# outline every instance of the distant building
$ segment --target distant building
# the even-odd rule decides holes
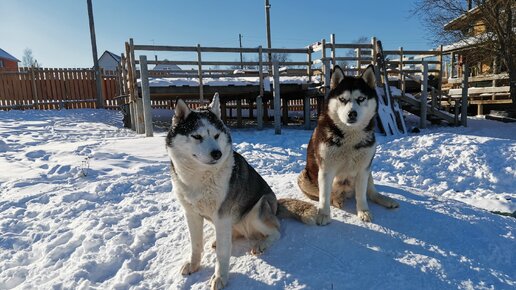
[[[453,77],[462,77],[461,65],[466,62],[470,68],[470,76],[477,76],[491,74],[495,74],[508,71],[500,61],[498,55],[486,55],[481,58],[469,56],[476,55],[476,47],[480,45],[487,40],[488,31],[486,25],[482,19],[481,10],[479,5],[470,9],[464,14],[451,21],[444,26],[444,30],[451,31],[460,31],[467,37],[455,43],[443,47],[444,51],[451,53],[451,62],[452,66],[450,74]],[[516,29],[516,22],[514,22],[514,29]]]
[[[16,69],[18,68],[18,64],[20,61],[13,56],[2,49],[0,47],[0,68]]]
[[[101,56],[99,59],[99,67],[104,70],[107,71],[113,71],[117,70],[118,67],[121,60],[121,57],[118,55],[106,50]]]
[[[153,70],[158,71],[173,71],[180,70],[182,69],[178,66],[174,64],[157,64],[153,69]]]

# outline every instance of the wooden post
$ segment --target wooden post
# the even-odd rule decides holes
[[[331,52],[332,64],[333,68],[336,64],[336,50],[335,46],[336,42],[335,38],[335,34],[331,34],[330,36],[330,40],[332,45]]]
[[[266,31],[267,37],[268,57],[268,68],[269,76],[272,72],[272,68],[271,67],[272,61],[271,44],[271,40],[270,21],[270,9],[271,5],[269,4],[269,0],[265,0],[266,20]]]
[[[380,69],[381,69],[379,65],[378,64],[377,54],[378,54],[378,46],[376,37],[372,37],[371,42],[373,48],[372,49],[372,56],[375,67],[375,73],[377,84],[378,85],[382,84],[381,83],[380,75],[381,75]]]
[[[202,69],[202,62],[200,44],[198,44],[197,47],[198,65],[198,69],[199,87],[199,95],[201,103],[202,103],[204,98],[203,89]]]
[[[91,0],[87,0],[87,2],[89,21],[90,33],[92,49],[92,53],[94,66],[96,83],[97,96],[96,103],[97,108],[104,108],[104,97],[102,93],[101,82],[100,67],[99,69],[97,50],[95,30],[94,24],[93,13],[92,2]]]
[[[274,93],[273,97],[274,101],[274,118],[275,134],[281,134],[281,114],[280,110],[281,104],[280,87],[279,66],[278,61],[275,60],[273,63],[273,67],[274,89]]]
[[[221,113],[221,118],[224,123],[227,124],[227,113],[226,100],[224,99],[220,99]]]
[[[305,95],[303,100],[304,118],[304,128],[308,130],[309,130],[311,126],[310,121],[310,97],[307,95]]]
[[[137,81],[137,77],[136,62],[135,57],[134,42],[131,37],[129,44],[130,60],[131,61],[132,77],[133,99],[135,103],[134,105],[135,117],[136,124],[135,125],[137,134],[144,134],[145,132],[144,124],[143,107],[142,101],[139,97]]]
[[[328,59],[323,59],[323,65],[325,73],[324,74],[324,99],[326,100],[328,98],[330,90],[331,72],[330,63]]]
[[[307,67],[308,83],[311,83],[312,79],[312,49],[310,46],[307,50]]]
[[[400,56],[399,73],[400,83],[401,93],[402,97],[405,97],[406,87],[405,76],[403,72],[404,64],[404,58],[403,47],[401,47],[399,48],[400,52]]]
[[[135,104],[134,87],[133,89],[134,81],[133,72],[131,58],[130,46],[128,42],[125,43],[126,55],[127,74],[128,76],[127,81],[129,100],[130,122],[131,122],[130,126],[133,131],[136,131],[136,113]]]
[[[450,57],[450,65],[451,67],[450,78],[454,78],[456,74],[455,73],[455,53],[453,52],[451,52]]]
[[[260,94],[261,95],[257,96],[256,102],[257,114],[257,126],[259,130],[263,129],[263,119],[264,109],[263,105],[264,85],[263,64],[263,57],[262,46],[259,46],[258,51],[258,56],[259,64],[258,68],[259,78],[259,83],[260,87],[259,90]]]
[[[284,97],[282,99],[282,121],[284,126],[287,126],[288,124],[288,98]]]
[[[321,55],[323,63],[326,59],[326,40],[324,39],[323,38],[321,42],[322,44],[322,48]],[[326,75],[326,70],[325,72],[326,67],[323,65],[322,71],[323,75]]]
[[[462,89],[461,108],[461,125],[465,127],[467,127],[467,118],[468,98],[468,89],[469,85],[468,81],[469,77],[469,66],[465,63],[464,62],[463,75],[463,85]]]
[[[420,108],[420,128],[422,129],[426,128],[427,116],[427,110],[428,88],[428,63],[427,61],[423,61],[423,78],[421,86]]]
[[[264,109],[263,105],[262,96],[257,96],[256,100],[257,116],[257,126],[259,130],[262,130],[263,128],[263,109]]]
[[[239,97],[237,100],[237,127],[242,127],[242,99]]]
[[[152,137],[153,135],[152,112],[150,96],[150,91],[148,75],[149,76],[147,65],[147,59],[145,55],[140,55],[139,60],[140,58],[140,76],[141,82],[142,98],[144,117],[144,121],[146,137]]]
[[[360,76],[361,72],[361,48],[357,48],[356,50],[357,58],[357,76]]]
[[[439,62],[439,76],[437,88],[437,101],[438,99],[437,106],[439,108],[441,108],[442,92],[442,85],[444,68],[443,63],[443,45],[440,45]]]

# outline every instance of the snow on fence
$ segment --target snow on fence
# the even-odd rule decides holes
[[[97,95],[95,83],[95,74],[93,69],[85,68],[39,68],[21,67],[15,70],[9,69],[0,69],[0,110],[19,109],[49,109],[72,108],[95,108]],[[115,98],[119,93],[119,78],[115,72],[107,71],[102,73],[102,93],[105,98],[105,108],[117,108]]]

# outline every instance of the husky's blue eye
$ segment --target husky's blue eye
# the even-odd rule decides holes
[[[191,137],[197,140],[202,141],[203,139],[204,138],[200,135],[191,135]]]
[[[218,140],[217,139],[219,138],[220,134],[216,134],[215,136],[214,134],[214,139]]]
[[[366,98],[362,96],[358,98],[357,101],[359,103],[363,102],[363,100],[364,102]]]

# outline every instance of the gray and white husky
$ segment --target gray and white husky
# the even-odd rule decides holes
[[[374,132],[374,120],[377,112],[378,102],[374,69],[372,65],[366,69],[361,77],[353,77],[345,76],[340,66],[335,66],[331,78],[329,95],[307,148],[307,165],[298,178],[298,185],[305,195],[314,200],[319,200],[318,213],[316,219],[316,224],[323,225],[330,223],[330,204],[341,209],[346,198],[351,196],[354,192],[356,200],[357,214],[362,221],[369,222],[373,219],[367,203],[367,198],[387,208],[395,208],[399,206],[397,202],[390,198],[381,194],[376,190],[371,173],[371,165],[376,149],[376,142]]]
[[[181,269],[183,276],[199,270],[203,248],[203,225],[204,219],[211,221],[215,227],[217,261],[214,274],[211,279],[211,289],[219,289],[225,286],[228,280],[229,263],[233,238],[242,237],[252,240],[254,245],[251,252],[255,254],[261,253],[280,237],[278,217],[291,217],[308,224],[315,224],[316,209],[314,205],[293,199],[277,200],[274,193],[265,181],[245,160],[241,155],[233,151],[231,137],[227,128],[220,119],[220,104],[217,93],[208,108],[197,111],[191,110],[184,101],[178,99],[171,127],[166,139],[166,147],[171,163],[171,177],[173,185],[173,191],[184,208],[191,239],[191,256]]]

